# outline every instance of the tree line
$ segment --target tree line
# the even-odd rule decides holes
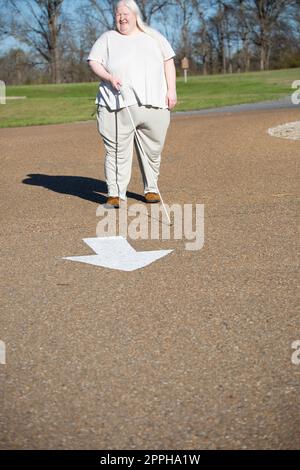
[[[191,73],[203,74],[243,72],[300,66],[300,0],[137,0],[145,23],[161,31],[168,38],[176,52],[176,63],[179,74],[181,61],[184,56],[189,57]],[[96,80],[87,66],[86,58],[93,43],[104,31],[114,28],[114,8],[117,1],[102,0],[7,0],[2,2],[0,20],[0,43],[6,39],[13,38],[16,45],[8,50],[0,47],[0,79],[10,84],[79,82]]]

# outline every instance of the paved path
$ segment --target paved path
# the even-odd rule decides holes
[[[191,111],[185,111],[173,112],[173,116],[187,115],[192,116],[196,115],[200,115],[232,113],[250,111],[272,110],[287,109],[295,109],[300,110],[300,105],[296,105],[292,103],[291,96],[286,97],[278,100],[265,101],[253,103],[249,103],[234,105],[211,108]]]
[[[298,119],[298,110],[291,109],[202,116],[174,116],[167,139],[161,171],[160,187],[167,203],[205,203],[205,245],[201,251],[185,251],[185,241],[135,241],[136,250],[174,248],[174,253],[142,270],[126,273],[61,260],[65,256],[91,254],[81,238],[96,236],[96,207],[105,200],[105,187],[102,181],[103,151],[94,123],[86,123],[0,130],[1,152],[1,322],[0,339],[6,342],[7,364],[0,367],[1,448],[159,449],[300,448],[300,366],[291,364],[292,342],[300,338],[299,307],[296,300],[297,270],[296,244],[299,236],[296,217],[299,189],[298,178],[300,142],[274,138],[267,134],[267,128]],[[135,163],[130,191],[138,195],[142,191],[139,170]]]

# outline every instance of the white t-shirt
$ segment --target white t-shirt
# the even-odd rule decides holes
[[[107,71],[115,77],[120,79],[122,83],[122,91],[124,95],[126,103],[129,106],[136,104],[147,105],[160,108],[167,109],[168,105],[166,104],[167,84],[164,69],[164,61],[170,59],[176,55],[167,39],[159,32],[155,30],[155,39],[148,34],[141,31],[132,35],[124,35],[115,30],[110,30],[101,35],[94,44],[86,61],[92,60],[98,62],[104,66]],[[96,100],[96,104],[108,107],[112,110],[120,109],[125,107],[124,101],[120,93],[112,87],[111,83],[101,80]]]

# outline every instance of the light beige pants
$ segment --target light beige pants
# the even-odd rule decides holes
[[[103,140],[106,152],[104,169],[108,190],[108,196],[118,196],[125,200],[127,187],[130,181],[132,164],[133,148],[134,143],[143,179],[144,189],[144,193],[151,192],[157,192],[156,186],[159,174],[161,155],[170,121],[170,110],[139,105],[137,104],[129,107],[130,112],[149,164],[143,164],[143,156],[135,137],[133,126],[126,108],[114,111],[112,111],[103,106],[98,106],[97,118],[98,130]]]

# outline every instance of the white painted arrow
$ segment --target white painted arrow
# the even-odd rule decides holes
[[[96,255],[81,256],[73,257],[62,257],[67,260],[76,261],[103,267],[125,271],[133,271],[137,269],[142,268],[167,255],[174,250],[144,251],[138,252],[128,243],[127,239],[121,236],[114,236],[110,237],[106,237],[86,238],[82,240],[93,249]]]

